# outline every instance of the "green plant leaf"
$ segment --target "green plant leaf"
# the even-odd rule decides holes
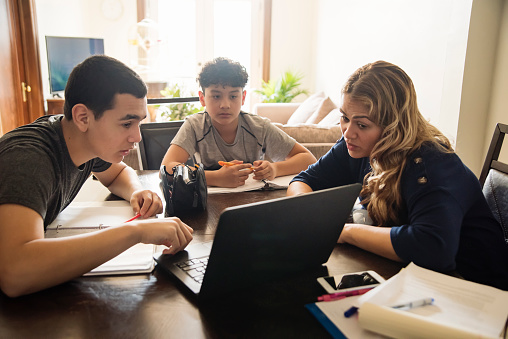
[[[192,103],[175,103],[177,104],[162,105],[158,108],[161,116],[164,120],[172,121],[177,120],[183,120],[186,116],[194,114],[203,110],[202,106]],[[183,87],[180,84],[176,83],[171,85],[160,91],[161,95],[165,98],[172,98],[183,97],[181,95],[184,91]],[[188,96],[195,96],[195,94],[191,92]]]
[[[253,92],[260,94],[262,98],[262,102],[271,103],[289,103],[297,96],[301,94],[308,94],[308,91],[303,89],[299,89],[303,75],[296,73],[294,73],[288,70],[283,74],[281,78],[276,81],[271,79],[267,82],[262,81],[262,87],[260,90],[256,90]]]

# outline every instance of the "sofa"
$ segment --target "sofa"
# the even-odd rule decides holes
[[[309,150],[318,159],[328,151],[342,136],[341,130],[339,125],[340,115],[339,110],[332,100],[322,92],[312,95],[301,103],[259,103],[254,105],[252,113],[268,118],[275,125],[284,131]]]

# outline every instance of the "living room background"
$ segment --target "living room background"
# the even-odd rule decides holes
[[[304,74],[302,87],[311,93],[323,91],[340,105],[340,88],[348,76],[358,67],[368,62],[382,59],[398,64],[413,78],[419,98],[421,112],[456,143],[458,153],[475,173],[479,171],[495,122],[508,122],[502,112],[506,100],[503,94],[508,86],[506,61],[508,18],[506,0],[430,0],[426,1],[374,0],[340,1],[336,0],[272,0],[270,78],[277,78],[288,69]],[[128,28],[137,22],[136,0],[112,0],[121,3],[122,14],[113,20],[102,13],[101,8],[107,0],[36,0],[40,52],[45,94],[49,98],[47,68],[44,35],[104,37],[106,53],[125,62],[129,63]],[[251,60],[251,65],[260,65],[259,55]],[[251,83],[251,87],[260,87],[260,77]],[[168,13],[165,17],[170,21],[178,13]],[[243,27],[231,27],[230,29],[245,31]],[[174,48],[171,52],[178,53],[178,48]],[[305,96],[296,99],[303,102]]]

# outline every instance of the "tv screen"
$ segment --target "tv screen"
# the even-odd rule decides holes
[[[70,73],[75,66],[91,55],[100,54],[104,54],[104,39],[98,38],[59,37],[51,36],[46,36],[46,45],[48,60],[50,87],[51,93],[64,91]]]

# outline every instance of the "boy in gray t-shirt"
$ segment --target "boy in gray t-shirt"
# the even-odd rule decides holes
[[[207,184],[211,186],[236,187],[243,185],[250,174],[254,173],[254,179],[259,180],[266,179],[270,180],[278,176],[297,174],[317,160],[308,150],[266,119],[253,114],[242,112],[241,108],[244,103],[246,94],[244,87],[249,77],[243,66],[226,58],[216,58],[204,66],[197,79],[202,89],[199,93],[200,102],[207,111],[189,116],[173,140],[162,162],[170,173],[175,165],[183,163],[197,151],[204,166]],[[219,161],[229,162],[235,165],[220,167]]]

